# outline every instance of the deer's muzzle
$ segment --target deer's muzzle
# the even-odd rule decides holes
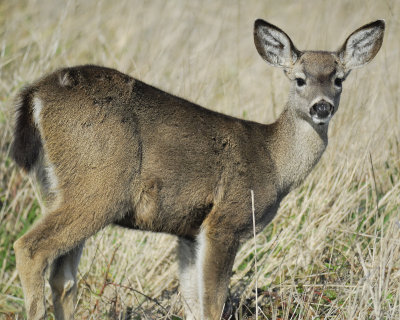
[[[310,114],[314,122],[319,124],[323,124],[329,121],[332,115],[334,109],[333,105],[326,101],[325,100],[321,100],[313,105],[310,109]]]

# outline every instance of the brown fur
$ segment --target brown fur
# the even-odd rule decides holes
[[[35,169],[41,182],[54,197],[48,211],[34,227],[15,243],[17,266],[24,291],[29,319],[44,319],[46,315],[44,300],[44,271],[52,265],[50,280],[57,319],[72,319],[76,289],[76,275],[81,249],[86,239],[108,224],[115,223],[129,228],[170,233],[178,236],[182,293],[188,303],[187,312],[190,319],[218,319],[222,312],[232,267],[239,244],[252,234],[252,222],[250,189],[254,191],[257,230],[263,229],[275,215],[281,201],[288,192],[301,183],[320,158],[326,146],[329,119],[337,109],[341,90],[333,81],[348,74],[346,54],[331,52],[299,52],[280,29],[258,19],[255,25],[256,48],[268,63],[284,68],[292,84],[286,109],[275,123],[268,125],[238,119],[214,112],[162,91],[114,70],[96,66],[81,66],[59,70],[35,82],[20,93],[21,108],[16,127],[13,154],[18,164],[29,171]],[[373,54],[360,62],[367,63],[379,50],[383,33],[383,22],[379,21],[366,27],[382,31],[373,33]],[[311,118],[311,110],[321,106],[321,101],[331,107],[329,118]],[[297,77],[305,77],[306,85],[299,86]],[[35,142],[33,150],[26,136]],[[352,46],[345,46],[345,50],[353,50]]]

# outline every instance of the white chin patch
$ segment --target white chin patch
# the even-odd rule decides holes
[[[320,118],[316,116],[312,116],[312,119],[314,123],[321,125],[328,124],[332,116],[330,114],[328,117],[324,118]]]

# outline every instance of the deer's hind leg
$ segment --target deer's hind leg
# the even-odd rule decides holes
[[[73,315],[75,310],[77,288],[77,284],[76,273],[77,275],[79,261],[83,250],[84,242],[67,253],[57,258],[53,263],[49,281],[51,286],[54,310],[56,319],[73,319]]]
[[[44,275],[47,268],[57,257],[67,254],[64,260],[73,259],[67,263],[71,266],[78,263],[77,252],[68,254],[89,237],[114,220],[119,213],[128,210],[119,202],[110,200],[110,196],[101,192],[92,192],[87,188],[83,188],[90,191],[84,196],[75,193],[62,201],[58,207],[45,214],[33,227],[30,231],[16,241],[14,245],[17,268],[24,293],[28,319],[33,320],[46,319],[46,312],[44,290]],[[53,281],[57,275],[57,271],[53,275]]]

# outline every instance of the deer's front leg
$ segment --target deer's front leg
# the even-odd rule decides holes
[[[199,273],[197,267],[196,261],[197,255],[197,249],[198,245],[196,241],[183,238],[179,238],[178,243],[179,271],[180,288],[183,298],[186,320],[193,320],[200,319],[201,315],[200,315],[198,282],[198,277]]]
[[[215,320],[220,319],[222,314],[227,295],[228,287],[234,260],[238,246],[238,242],[233,231],[228,228],[209,224],[204,224],[197,240],[198,245],[197,260],[196,262],[198,271],[198,288],[201,319],[208,320]]]

